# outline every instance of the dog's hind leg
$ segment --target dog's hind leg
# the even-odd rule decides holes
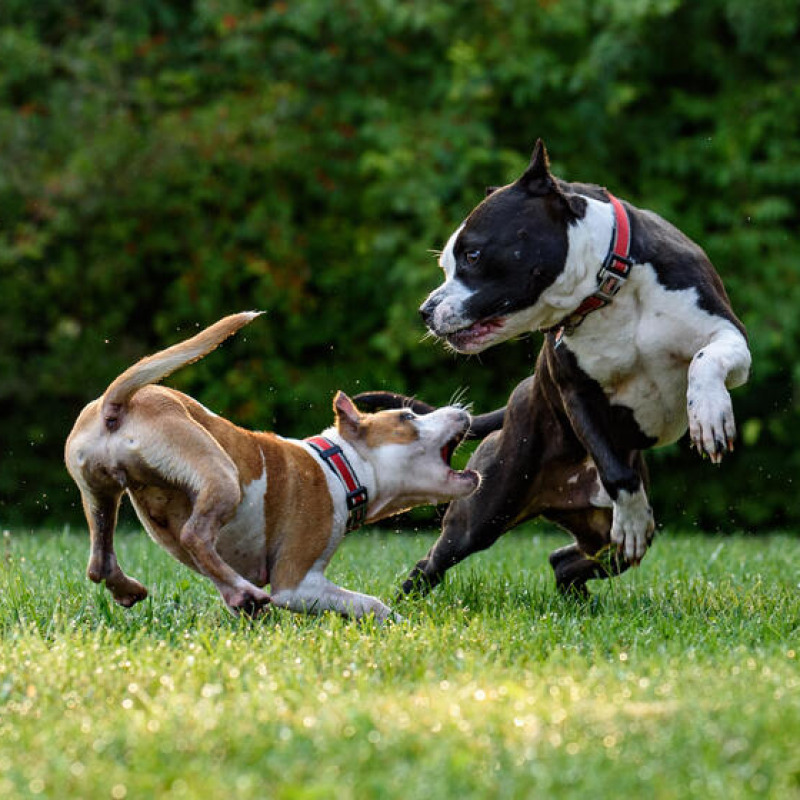
[[[127,576],[119,566],[113,545],[113,539],[122,492],[109,489],[102,492],[97,492],[85,487],[81,487],[83,505],[90,531],[91,543],[91,551],[87,571],[88,578],[96,583],[105,582],[105,586],[112,594],[116,602],[125,607],[130,607],[147,596],[147,590],[140,582]]]
[[[191,515],[186,521],[180,533],[180,545],[191,557],[198,571],[210,579],[216,586],[227,606],[234,612],[242,612],[251,616],[257,615],[261,608],[270,602],[270,597],[240,575],[222,559],[216,549],[216,542],[221,529],[234,515],[241,498],[238,482],[220,477],[201,487],[194,501]]]
[[[256,587],[237,572],[222,559],[215,547],[221,528],[232,519],[241,500],[241,492],[237,479],[212,465],[210,471],[214,476],[201,485],[194,499],[191,513],[180,531],[180,546],[190,557],[198,571],[214,583],[230,610],[256,616],[262,607],[270,602],[269,595]]]
[[[555,574],[557,589],[566,594],[588,595],[586,584],[588,580],[614,577],[626,571],[631,565],[623,551],[611,543],[613,509],[611,499],[601,491],[596,468],[592,463],[585,461],[560,473],[554,469],[547,474],[548,488],[546,494],[553,504],[542,511],[543,516],[561,526],[575,538],[575,543],[556,550],[551,554],[549,560]],[[645,488],[649,487],[649,475],[643,455],[638,451],[630,459],[631,468],[635,470]],[[558,506],[553,502],[555,498],[561,498]],[[563,493],[564,487],[569,487],[569,492]]]
[[[621,552],[609,544],[612,514],[610,509],[589,508],[560,514],[545,514],[548,518],[565,528],[576,538],[577,542],[555,550],[549,557],[550,564],[554,571],[557,588],[564,594],[583,596],[589,595],[586,586],[588,580],[614,577],[627,570],[631,566]]]
[[[126,607],[130,607],[147,596],[147,590],[142,584],[126,575],[119,566],[114,549],[113,540],[121,498],[127,486],[124,471],[110,469],[105,456],[103,442],[105,433],[97,413],[100,401],[95,401],[83,410],[67,440],[65,447],[65,463],[69,473],[79,488],[83,508],[90,534],[91,548],[86,577],[96,583],[105,582],[106,587],[112,594],[116,602]]]
[[[158,414],[160,430],[142,425],[136,432],[133,444],[128,446],[129,458],[135,462],[137,472],[147,477],[129,490],[137,512],[147,530],[159,529],[156,541],[162,541],[171,554],[213,582],[231,611],[254,614],[269,601],[269,596],[247,580],[224,561],[217,550],[217,541],[222,527],[234,518],[242,498],[238,469],[228,453],[206,429],[187,414],[181,405],[168,398],[161,398]],[[168,500],[179,495],[183,501],[170,508]],[[156,475],[160,486],[152,487]],[[177,509],[173,515],[169,508]]]

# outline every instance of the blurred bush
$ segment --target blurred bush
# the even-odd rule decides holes
[[[170,382],[241,424],[305,436],[328,425],[334,389],[390,388],[442,403],[463,386],[479,411],[500,405],[516,382],[530,372],[540,340],[535,336],[470,359],[450,356],[424,336],[415,308],[440,277],[432,254],[491,184],[508,182],[522,169],[537,135],[548,141],[555,172],[563,178],[596,182],[669,218],[707,249],[751,335],[754,365],[751,382],[734,396],[743,442],[735,457],[716,470],[690,454],[685,440],[650,457],[660,519],[708,528],[763,528],[799,522],[800,512],[790,500],[800,465],[800,225],[800,51],[797,46],[800,11],[795,0],[647,0],[440,2],[417,0],[301,0],[294,2],[120,0],[3,0],[0,20],[0,522],[79,519],[78,497],[61,464],[63,442],[79,409],[129,363],[233,311],[254,307],[269,311],[222,351],[176,375]]]

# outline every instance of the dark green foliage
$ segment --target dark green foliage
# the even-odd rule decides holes
[[[743,441],[736,456],[718,470],[699,462],[683,442],[651,458],[659,517],[712,527],[785,525],[800,520],[800,511],[787,502],[800,469],[800,233],[800,63],[798,6],[790,0],[708,0],[508,2],[221,2],[3,0],[0,20],[0,519],[77,518],[77,495],[61,464],[62,443],[79,409],[129,363],[232,311],[258,307],[269,312],[218,354],[176,375],[171,382],[236,421],[297,436],[317,431],[330,421],[329,401],[335,389],[392,388],[441,404],[463,385],[480,411],[503,403],[512,386],[532,369],[538,338],[493,350],[478,359],[452,358],[424,336],[415,308],[440,278],[429,249],[437,248],[489,185],[510,181],[522,167],[537,135],[548,141],[557,175],[598,183],[669,218],[707,248],[750,332],[754,357],[752,382],[734,395]]]

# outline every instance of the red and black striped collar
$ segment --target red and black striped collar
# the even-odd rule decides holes
[[[366,518],[368,502],[368,492],[366,487],[360,483],[355,472],[341,447],[322,435],[308,438],[305,440],[318,454],[339,479],[345,488],[348,514],[347,531],[351,531],[361,526]]]
[[[610,304],[628,278],[633,263],[629,256],[630,248],[630,223],[627,213],[618,198],[607,192],[614,214],[614,222],[610,247],[597,276],[599,286],[595,292],[584,300],[578,308],[550,330],[555,334],[555,345],[559,345],[564,335],[569,335],[581,324],[587,315]]]

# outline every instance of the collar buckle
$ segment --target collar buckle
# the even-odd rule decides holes
[[[357,488],[347,493],[346,498],[348,513],[348,530],[352,530],[362,525],[366,518],[368,499],[368,493],[366,488],[362,485]]]
[[[629,257],[613,252],[607,256],[606,261],[597,273],[598,287],[594,295],[609,304],[619,292],[627,280],[633,263]],[[618,261],[623,265],[620,269],[614,265]]]

